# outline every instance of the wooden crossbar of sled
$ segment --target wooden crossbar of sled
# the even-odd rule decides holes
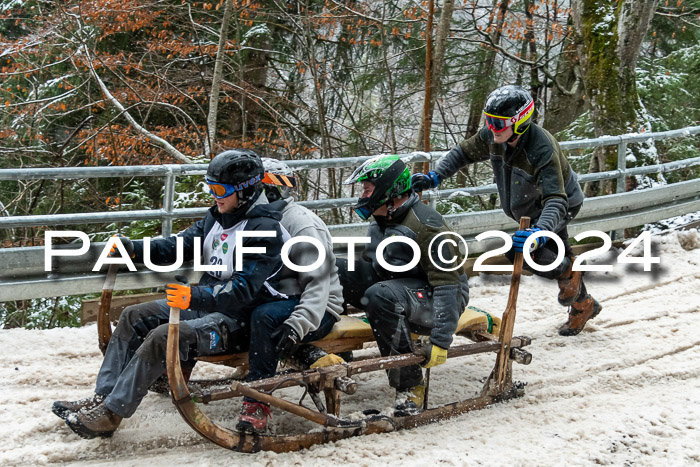
[[[314,445],[366,434],[385,433],[435,422],[521,395],[524,384],[512,381],[512,363],[530,364],[531,355],[522,348],[530,344],[529,337],[512,337],[520,277],[522,270],[522,253],[516,253],[508,303],[502,319],[490,318],[480,310],[470,307],[463,314],[456,332],[476,342],[451,347],[448,352],[448,359],[489,352],[496,353],[495,365],[478,396],[426,409],[419,414],[399,417],[370,413],[358,420],[341,417],[341,394],[354,394],[359,388],[354,375],[423,363],[424,357],[410,354],[373,358],[283,375],[248,383],[235,381],[224,389],[204,389],[191,393],[181,371],[178,348],[179,334],[179,309],[171,307],[167,346],[167,372],[172,398],[182,417],[199,434],[222,447],[241,452],[256,452],[262,450],[285,452],[303,449]],[[200,409],[203,404],[243,396],[250,397],[318,424],[320,429],[305,434],[291,435],[256,435],[239,433],[214,422]],[[363,344],[373,340],[370,326],[359,318],[343,317],[330,334],[314,344],[329,352],[341,352],[363,348]],[[98,315],[98,334],[101,348],[105,348],[111,334],[109,319],[109,299],[115,278],[108,275]],[[273,394],[275,390],[294,386],[304,387],[315,405],[315,410],[295,402],[288,401]],[[200,358],[199,360],[239,367],[247,366],[247,353]],[[520,224],[521,231],[529,226],[529,218],[522,218]],[[325,405],[319,396],[322,391],[325,397]]]

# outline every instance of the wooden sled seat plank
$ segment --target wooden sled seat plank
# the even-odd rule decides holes
[[[354,316],[343,315],[340,320],[334,326],[330,333],[322,339],[311,343],[330,353],[336,353],[362,349],[364,343],[375,341],[370,325],[362,319]],[[476,307],[468,306],[460,318],[455,334],[466,335],[472,333],[487,334],[498,336],[501,321],[499,317],[491,315]],[[228,366],[248,366],[248,352],[240,353],[198,357],[197,360],[211,363],[222,364]]]
[[[318,342],[342,338],[351,338],[365,337],[373,340],[373,333],[370,325],[362,319],[352,316],[342,315],[340,321],[336,322],[330,333]]]

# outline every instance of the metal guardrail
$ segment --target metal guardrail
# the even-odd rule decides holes
[[[11,228],[37,226],[50,226],[138,220],[161,220],[163,237],[172,235],[172,220],[180,218],[194,218],[203,216],[208,208],[186,208],[174,209],[176,176],[202,175],[206,173],[207,164],[166,164],[166,165],[107,167],[4,169],[0,169],[0,180],[72,179],[124,177],[164,177],[164,196],[161,210],[113,211],[90,213],[41,215],[0,217],[0,228]],[[700,133],[700,125],[671,131],[641,134],[631,134],[563,142],[559,145],[566,151],[610,145],[618,145],[618,169],[611,171],[581,175],[579,180],[583,183],[600,180],[618,179],[618,192],[624,191],[625,177],[643,174],[664,172],[692,166],[700,165],[700,157],[651,166],[627,168],[625,156],[627,144],[691,136]],[[292,169],[312,169],[354,167],[374,156],[363,156],[346,158],[285,161]],[[456,196],[470,196],[497,192],[495,184],[483,186],[425,192],[425,197],[430,200]],[[342,198],[338,199],[305,201],[299,203],[311,209],[326,209],[350,206],[356,202],[358,198]],[[446,151],[435,151],[430,153],[420,152],[399,155],[408,162],[429,162],[433,165]]]
[[[0,250],[0,302],[13,300],[100,292],[104,281],[104,274],[90,272],[105,243],[92,243],[89,252],[79,257],[57,257],[53,259],[53,270],[48,273],[44,271],[44,247],[7,248]],[[700,210],[700,179],[638,191],[616,194],[587,199],[577,217],[569,226],[569,233],[573,236],[588,230],[610,231],[644,224]],[[473,238],[480,233],[491,230],[514,231],[518,225],[499,210],[445,216],[446,221],[454,231],[465,237],[470,253],[481,253],[501,246],[501,241],[494,239],[477,242]],[[158,273],[146,270],[131,272],[125,271],[118,276],[115,289],[120,290],[136,289],[160,286],[172,279],[172,273]],[[331,233],[334,237],[347,236],[365,236],[368,223],[329,226]],[[193,283],[198,280],[200,273],[195,273],[191,266],[183,269]],[[72,245],[61,245],[58,247],[69,249]]]
[[[175,178],[179,176],[205,174],[206,164],[184,164],[180,165],[39,169],[0,169],[0,180],[70,179],[133,176],[153,176],[165,178],[163,209],[153,210],[31,216],[0,217],[0,228],[97,223],[146,219],[162,219],[164,234],[171,232],[173,218],[200,218],[208,208],[173,209]],[[0,302],[14,300],[100,292],[105,276],[90,271],[104,243],[93,243],[89,252],[81,257],[54,258],[54,271],[44,272],[44,247],[0,248]],[[587,230],[611,231],[644,224],[700,210],[700,179],[648,189],[587,199],[581,211],[569,228],[571,236]],[[615,171],[581,175],[578,180],[583,183],[596,180],[617,179],[641,174],[665,172],[700,165],[700,157],[646,167],[626,168],[624,158],[626,145],[635,142],[690,136],[700,133],[700,126],[678,130],[640,135],[626,135],[560,143],[563,149],[569,150],[608,145],[618,145],[619,165]],[[471,253],[480,253],[500,246],[499,240],[475,242],[474,236],[488,230],[514,231],[516,224],[499,210],[444,216],[452,229],[466,238]],[[120,274],[115,287],[118,291],[159,286],[171,279],[171,275],[144,270],[135,273],[125,272]],[[314,169],[334,167],[353,167],[373,156],[337,159],[285,161],[295,169]],[[424,198],[432,200],[497,192],[495,184],[476,187],[424,192]],[[360,236],[366,233],[367,223],[329,226],[333,236]],[[312,209],[322,209],[353,205],[357,198],[309,201],[300,203]],[[410,162],[435,161],[445,153],[441,152],[402,154]],[[199,275],[190,269],[191,279],[196,280]]]

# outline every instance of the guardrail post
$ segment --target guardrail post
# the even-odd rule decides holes
[[[616,180],[616,193],[622,193],[626,191],[626,154],[627,142],[623,140],[618,145],[618,157],[617,166],[619,173],[619,175]],[[611,240],[624,239],[624,229],[622,229],[611,232]]]
[[[437,209],[436,204],[437,206],[437,194],[438,190],[434,189],[429,201],[429,206],[433,209]],[[429,152],[428,151],[427,155],[429,159],[429,169],[430,171],[434,171],[436,165],[433,158],[431,153]]]
[[[1,200],[0,202],[0,217],[3,216],[11,217],[11,215]],[[13,228],[10,228],[10,234],[9,234],[12,244],[14,244],[15,240],[15,232]]]
[[[621,172],[617,179],[617,187],[616,192],[621,193],[626,191],[626,152],[627,144],[624,140],[618,144],[618,170]]]
[[[162,236],[166,238],[172,235],[172,230],[173,218],[172,220],[175,191],[175,175],[171,167],[167,166],[168,173],[165,175],[164,189],[162,211],[163,212],[162,225]]]

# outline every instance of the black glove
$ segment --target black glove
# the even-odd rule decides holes
[[[297,332],[287,324],[282,324],[270,336],[273,344],[275,345],[275,350],[280,358],[286,358],[293,354],[295,350],[296,350],[301,339]]]
[[[118,233],[113,235],[113,237],[118,237],[122,244],[126,250],[130,258],[134,258],[135,255],[134,250],[134,245],[132,241],[127,237]],[[117,245],[113,245],[110,250],[108,257],[119,257],[120,254],[116,246]]]
[[[428,172],[428,174],[418,173],[411,176],[411,184],[413,189],[418,192],[429,189],[435,188],[440,184],[440,179],[436,172],[432,171]]]

